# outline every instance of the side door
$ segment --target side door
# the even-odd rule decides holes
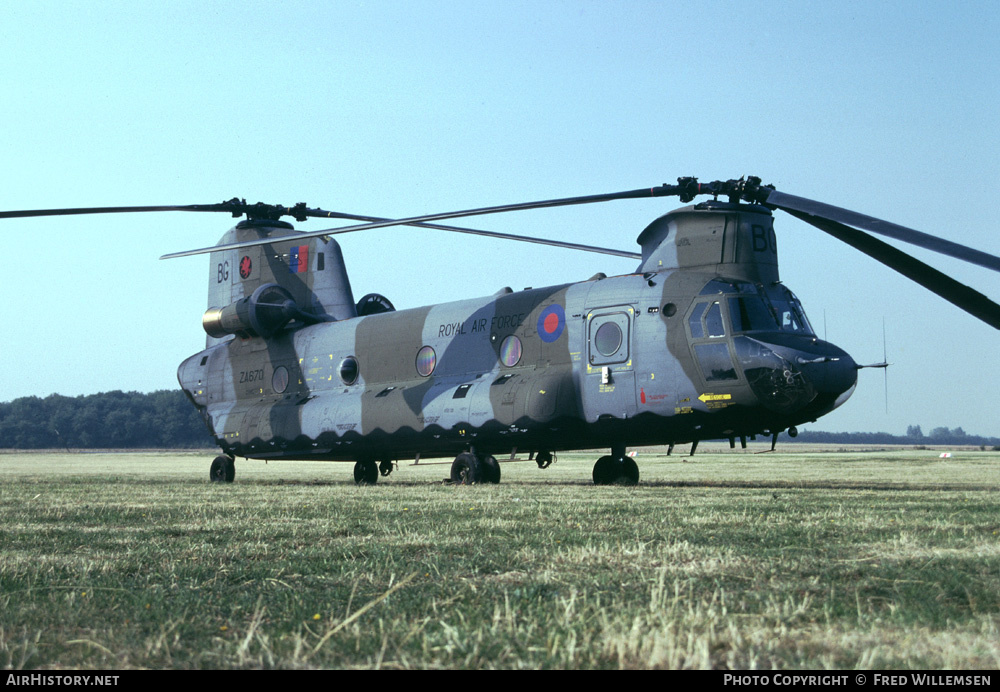
[[[588,313],[586,328],[586,363],[582,389],[585,418],[589,422],[610,417],[621,419],[632,417],[636,411],[635,378],[632,361],[635,307],[628,305],[595,309]]]

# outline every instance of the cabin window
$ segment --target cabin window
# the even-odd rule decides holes
[[[622,333],[618,325],[613,322],[607,322],[600,326],[595,335],[594,342],[596,348],[599,353],[604,356],[613,356],[619,349],[622,342]]]
[[[276,393],[280,394],[284,392],[289,382],[289,374],[287,368],[280,366],[275,369],[272,378],[272,387],[275,392]]]
[[[518,337],[514,335],[510,335],[503,340],[500,347],[500,360],[506,367],[512,367],[518,363],[522,354],[522,344]]]
[[[416,367],[418,374],[424,377],[430,376],[434,371],[436,364],[436,354],[434,350],[431,346],[425,345],[418,352],[416,358]]]
[[[339,368],[339,374],[342,381],[345,385],[352,385],[357,381],[359,373],[359,367],[357,359],[353,356],[349,356],[342,361]]]
[[[599,314],[591,313],[588,329],[589,336],[588,349],[588,358],[591,366],[600,366],[626,362],[630,359],[629,336],[631,308],[627,308],[628,312],[624,311]]]

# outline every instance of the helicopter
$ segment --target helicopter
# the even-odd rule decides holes
[[[673,185],[394,219],[355,215],[298,205],[287,207],[234,200],[210,205],[87,208],[0,212],[0,218],[127,212],[227,212],[242,219],[213,246],[164,255],[161,259],[210,254],[208,308],[202,318],[207,347],[178,366],[179,385],[200,414],[221,452],[210,464],[210,481],[233,482],[236,458],[354,461],[354,482],[373,485],[403,458],[451,458],[450,481],[460,484],[501,482],[500,457],[528,451],[540,469],[549,466],[561,450],[608,449],[592,467],[594,484],[637,484],[640,473],[626,446],[691,444],[692,455],[701,440],[728,439],[731,446],[769,435],[773,451],[779,433],[813,421],[844,404],[856,388],[858,369],[887,364],[859,365],[844,350],[817,337],[798,298],[779,279],[773,211],[782,210],[847,243],[1000,330],[1000,304],[875,237],[875,233],[1000,271],[1000,258],[935,236],[827,204],[782,192],[754,177],[704,183],[687,176]],[[640,262],[633,272],[619,276],[596,274],[585,281],[521,291],[504,288],[493,295],[401,310],[377,292],[355,301],[337,234],[404,225],[475,234],[633,258]],[[656,218],[638,235],[639,252],[445,225],[442,220],[522,210],[676,195],[684,206]],[[303,233],[281,217],[348,219],[362,223]]]

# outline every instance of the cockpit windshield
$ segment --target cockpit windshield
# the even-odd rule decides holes
[[[814,331],[809,323],[801,304],[791,291],[781,284],[773,284],[765,289],[766,295],[772,307],[780,329],[786,331],[809,335],[814,335]]]
[[[801,304],[791,291],[781,284],[776,283],[766,287],[748,282],[714,279],[708,283],[701,292],[702,296],[724,294],[733,333],[772,331],[782,331],[810,335],[815,335],[807,319]],[[696,337],[703,335],[696,334],[692,326],[692,335]],[[699,322],[703,314],[699,313],[697,317]]]

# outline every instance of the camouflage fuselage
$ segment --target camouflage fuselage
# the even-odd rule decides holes
[[[639,273],[517,292],[359,317],[341,308],[336,321],[294,325],[266,338],[243,332],[227,339],[209,339],[210,347],[182,363],[178,378],[226,454],[243,457],[348,460],[451,456],[472,448],[486,454],[671,443],[759,434],[812,420],[842,403],[854,385],[854,364],[844,352],[814,338],[790,293],[778,286],[769,215],[765,232],[759,214],[700,216],[688,209],[654,222],[639,240],[650,239]],[[272,272],[215,300],[237,299],[267,281],[283,281],[282,252],[271,252]],[[695,230],[679,239],[675,220],[687,213]],[[787,299],[793,327],[783,326],[779,306]],[[771,317],[759,317],[766,303]],[[758,242],[770,232],[771,244]]]

